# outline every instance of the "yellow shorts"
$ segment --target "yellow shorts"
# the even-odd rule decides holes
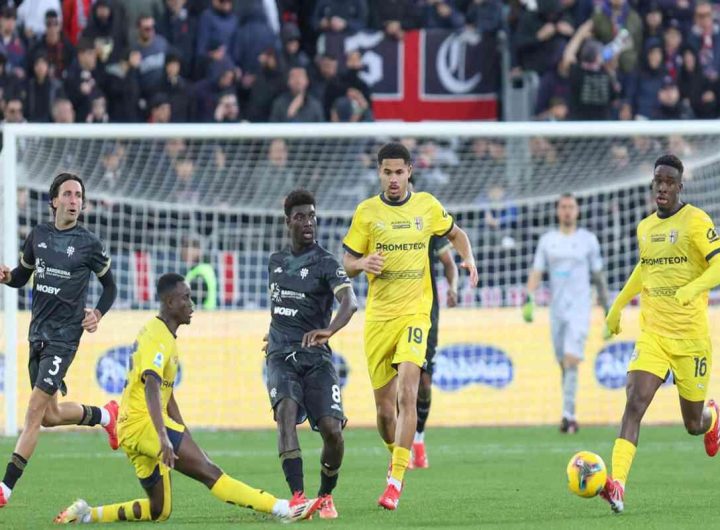
[[[397,374],[397,365],[403,362],[410,362],[422,368],[426,361],[427,339],[431,324],[429,315],[405,315],[391,320],[383,321],[369,321],[365,322],[364,339],[364,345],[372,387],[377,390],[390,382]]]
[[[117,426],[120,445],[134,466],[136,475],[145,487],[148,480],[157,478],[156,468],[161,467],[160,450],[160,442],[154,426],[150,418],[128,423],[121,423]],[[164,417],[165,423],[170,440],[174,447],[176,455],[185,430],[184,426],[166,417]]]
[[[628,371],[646,371],[664,379],[671,369],[680,396],[689,401],[705,401],[712,365],[712,346],[710,338],[694,339],[673,339],[646,332],[642,332],[636,343],[635,348],[628,367]]]

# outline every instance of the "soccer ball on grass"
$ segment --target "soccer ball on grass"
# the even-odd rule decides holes
[[[568,487],[571,492],[581,497],[588,498],[594,497],[601,492],[605,484],[607,477],[607,470],[603,459],[597,454],[587,451],[581,451],[572,456],[567,466]]]

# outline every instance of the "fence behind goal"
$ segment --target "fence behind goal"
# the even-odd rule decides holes
[[[338,256],[356,204],[380,190],[374,154],[383,142],[400,138],[413,152],[417,190],[434,193],[471,237],[480,273],[480,287],[471,290],[461,273],[460,308],[441,311],[432,424],[440,425],[554,424],[560,416],[560,374],[552,354],[546,310],[531,324],[523,323],[518,310],[538,237],[554,225],[554,200],[568,190],[580,197],[581,225],[598,234],[611,290],[619,290],[637,260],[634,228],[653,208],[648,192],[654,158],[665,152],[676,152],[688,166],[685,198],[719,218],[720,125],[704,122],[617,124],[487,123],[310,125],[166,126],[5,126],[3,160],[3,262],[14,267],[20,245],[34,224],[50,220],[47,192],[52,177],[60,171],[75,171],[85,179],[88,199],[82,221],[106,242],[119,288],[118,300],[95,334],[85,334],[67,380],[72,399],[99,403],[119,395],[135,335],[157,307],[153,281],[165,271],[188,273],[199,308],[190,326],[180,330],[181,370],[176,389],[186,419],[192,425],[217,428],[251,428],[272,426],[260,346],[268,325],[267,258],[287,243],[282,201],[288,191],[300,187],[313,191],[318,199],[319,242]],[[626,310],[623,335],[608,345],[601,340],[602,313],[596,309],[582,369],[578,415],[586,422],[605,423],[618,421],[624,401],[625,368],[638,332],[636,311]],[[26,339],[32,291],[27,287],[17,292],[1,288],[4,319],[0,338],[5,369],[0,425],[13,434],[28,397]],[[331,341],[341,376],[346,413],[354,426],[374,426],[374,408],[362,350],[362,314]],[[652,421],[674,421],[678,415],[674,388],[667,386],[649,414]],[[438,268],[439,296],[442,306],[448,288]],[[358,278],[355,287],[364,302],[366,281]],[[93,280],[90,303],[97,301],[100,285]],[[537,299],[547,304],[549,294],[544,289]]]

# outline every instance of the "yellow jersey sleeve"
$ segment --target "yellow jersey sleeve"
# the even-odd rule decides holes
[[[434,235],[443,237],[448,234],[452,229],[454,225],[454,221],[451,215],[447,212],[439,201],[431,195],[428,195],[431,199],[430,216],[431,230]]]
[[[138,340],[137,358],[140,377],[144,380],[145,376],[150,374],[154,375],[162,382],[166,365],[170,357],[169,353],[164,346],[152,337],[146,334]]]
[[[704,256],[706,261],[708,262],[717,255],[720,254],[720,238],[711,219],[708,214],[701,210],[697,209],[695,215],[693,215],[690,225],[690,235],[692,242],[696,247],[701,255]]]
[[[357,257],[361,257],[367,254],[370,236],[368,223],[364,213],[364,208],[362,203],[356,210],[353,216],[350,228],[343,241],[343,246],[346,251]]]

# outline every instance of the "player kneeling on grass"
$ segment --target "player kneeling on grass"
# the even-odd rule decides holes
[[[271,255],[269,262],[269,284],[272,320],[267,338],[267,386],[278,429],[278,448],[283,470],[293,496],[292,503],[304,500],[303,464],[296,427],[308,418],[313,429],[319,431],[323,440],[319,496],[322,500],[320,518],[338,518],[331,491],[336,487],[344,450],[342,431],[345,421],[340,392],[340,382],[332,360],[332,351],[327,340],[348,323],[357,308],[357,301],[349,278],[336,258],[316,242],[317,223],[314,196],[306,190],[295,190],[286,197],[284,207],[290,239],[290,246]],[[331,319],[334,298],[340,303],[335,317]]]
[[[169,518],[172,508],[170,474],[172,468],[206,485],[214,496],[225,502],[247,507],[260,512],[271,513],[285,521],[305,520],[320,506],[320,499],[312,499],[291,505],[288,500],[280,500],[266,492],[255,489],[229,476],[210,460],[194,441],[183,421],[173,390],[179,364],[179,352],[176,345],[176,331],[180,325],[190,323],[193,307],[189,286],[181,275],[169,272],[158,279],[157,290],[161,303],[160,313],[143,328],[138,336],[121,402],[118,429],[120,445],[134,465],[137,475],[149,498],[91,508],[85,500],[78,500],[56,517],[55,523],[84,523],[126,521],[163,521]]]

